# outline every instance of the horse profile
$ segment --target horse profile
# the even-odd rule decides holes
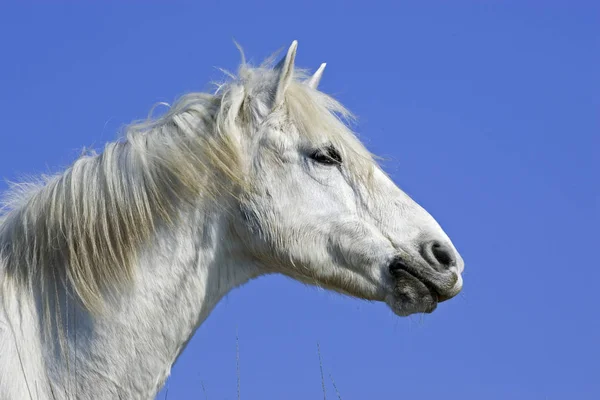
[[[325,63],[312,76],[294,66],[297,45],[294,41],[282,61],[272,68],[270,61],[252,68],[243,61],[238,71],[213,94],[193,93],[183,96],[161,117],[129,125],[124,139],[107,144],[102,153],[81,155],[65,172],[33,183],[16,185],[8,193],[0,223],[0,399],[149,399],[158,393],[179,353],[221,298],[232,289],[264,274],[282,273],[298,281],[364,299],[384,302],[399,316],[433,311],[438,303],[456,295],[462,288],[463,260],[435,219],[396,186],[348,127],[349,113],[340,103],[317,89]]]

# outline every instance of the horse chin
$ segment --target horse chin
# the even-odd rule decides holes
[[[419,299],[415,299],[405,295],[395,296],[391,295],[386,298],[386,303],[396,315],[403,317],[418,313],[432,313],[437,307],[438,302],[433,296],[426,296]]]
[[[409,274],[402,274],[396,281],[392,292],[387,295],[385,299],[386,303],[394,313],[400,316],[406,316],[417,313],[431,313],[437,308],[438,302],[446,300],[439,298],[439,294],[428,285]]]

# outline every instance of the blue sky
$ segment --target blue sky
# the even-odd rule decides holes
[[[215,67],[235,69],[240,57],[231,40],[237,39],[253,63],[299,40],[297,65],[314,69],[322,62],[329,63],[320,88],[338,98],[360,117],[357,129],[369,149],[387,158],[384,167],[405,191],[432,213],[448,233],[466,261],[464,292],[431,315],[398,319],[382,304],[368,303],[307,287],[281,277],[264,277],[232,292],[218,305],[177,362],[167,383],[169,399],[204,399],[203,385],[208,399],[236,399],[236,331],[239,336],[241,399],[322,399],[317,342],[321,347],[328,399],[337,398],[328,374],[332,376],[343,399],[599,399],[600,328],[598,286],[600,279],[599,239],[600,7],[597,2],[513,1],[403,2],[337,2],[285,1],[125,2],[45,2],[31,4],[3,2],[0,6],[0,178],[7,179],[59,170],[69,164],[84,146],[98,147],[115,137],[122,125],[145,116],[156,101],[170,102],[186,92],[210,90],[209,82],[222,76]]]

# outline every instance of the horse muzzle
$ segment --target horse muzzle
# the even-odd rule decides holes
[[[436,241],[422,244],[419,260],[407,260],[400,256],[394,257],[387,268],[394,282],[392,292],[385,298],[388,304],[396,314],[404,316],[416,313],[432,313],[437,307],[438,303],[451,299],[461,291],[463,283],[461,273],[464,268],[464,263],[462,259],[451,247]]]

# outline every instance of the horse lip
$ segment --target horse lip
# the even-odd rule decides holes
[[[446,301],[452,298],[454,296],[449,296],[441,293],[436,284],[422,275],[416,268],[410,266],[405,263],[400,263],[399,268],[400,269],[420,282],[427,287],[434,299],[439,303]]]
[[[454,296],[448,296],[437,293],[438,299],[438,303],[441,303],[446,301],[452,298]]]

